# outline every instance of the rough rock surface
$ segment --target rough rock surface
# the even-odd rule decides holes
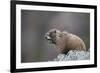
[[[83,51],[72,50],[70,51],[66,54],[60,54],[57,56],[58,57],[53,60],[55,61],[64,61],[77,60],[89,60],[90,58],[90,52],[88,50],[87,52]]]

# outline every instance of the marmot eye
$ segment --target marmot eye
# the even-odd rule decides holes
[[[56,30],[53,32],[56,33]]]

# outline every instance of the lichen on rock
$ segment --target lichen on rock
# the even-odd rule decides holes
[[[89,60],[90,58],[90,52],[88,51],[79,51],[75,50],[71,50],[66,54],[60,54],[57,56],[58,57],[53,60],[56,61],[65,61],[78,60]]]

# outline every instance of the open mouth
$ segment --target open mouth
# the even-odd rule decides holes
[[[45,39],[50,40],[52,40],[51,37],[47,36],[45,36]]]
[[[52,38],[48,36],[46,36],[45,39],[48,40],[49,43],[56,44],[56,42],[54,42]]]

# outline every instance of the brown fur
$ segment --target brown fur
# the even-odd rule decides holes
[[[48,33],[48,34],[53,33],[52,37],[50,37],[52,42],[50,43],[54,42],[56,43],[52,43],[58,48],[56,49],[59,49],[61,53],[66,53],[71,50],[77,50],[82,51],[86,51],[86,48],[83,40],[77,36],[73,34],[69,33],[65,31],[62,32],[56,29],[51,29]],[[53,32],[56,31],[55,33]],[[50,35],[45,35],[48,36]],[[58,31],[59,31],[59,32],[58,33]],[[54,40],[55,39],[57,40]]]

